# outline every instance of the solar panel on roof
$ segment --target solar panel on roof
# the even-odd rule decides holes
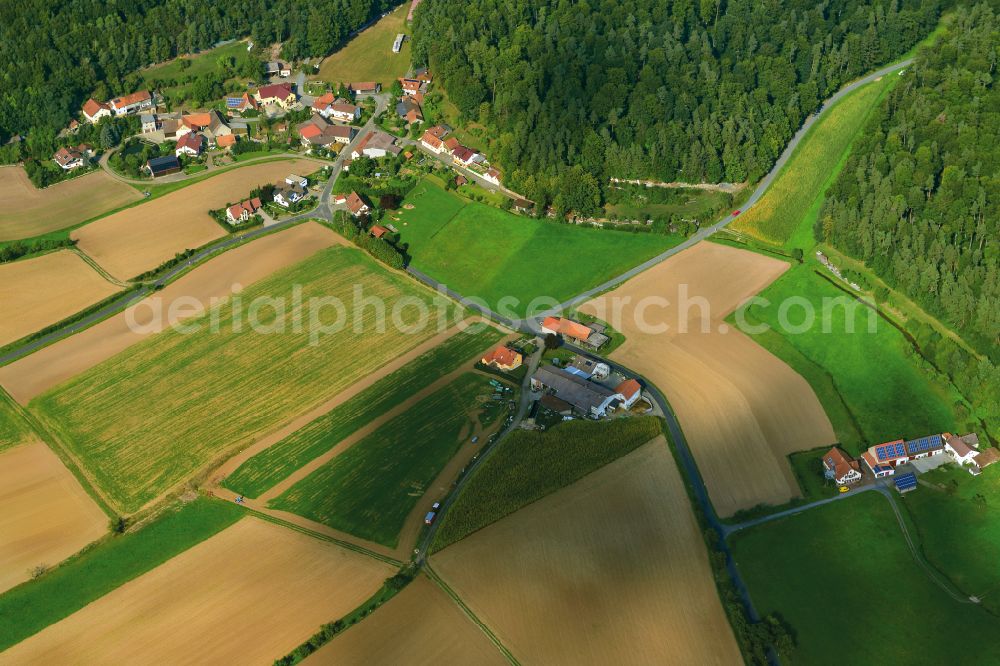
[[[898,457],[906,455],[905,448],[903,444],[895,444],[895,455]]]

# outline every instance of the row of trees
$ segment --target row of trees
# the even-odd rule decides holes
[[[491,133],[491,159],[503,166],[510,186],[535,200],[586,212],[593,208],[595,183],[601,188],[610,176],[692,182],[755,181],[768,171],[804,118],[843,83],[905,52],[935,25],[944,0],[811,1],[703,0],[696,2],[657,0],[475,0],[461,3],[425,2],[417,12],[413,48],[415,62],[429,64],[466,120],[482,122]]]
[[[183,0],[135,0],[125,3],[102,0],[69,0],[57,3],[40,0],[23,0],[5,5],[0,28],[0,83],[0,146],[15,134],[30,134],[43,129],[57,131],[76,115],[88,95],[103,99],[140,87],[138,68],[211,46],[221,40],[249,35],[259,44],[284,42],[284,58],[291,59],[326,55],[357,29],[395,4],[394,0],[313,0],[307,4],[290,0],[200,3]]]

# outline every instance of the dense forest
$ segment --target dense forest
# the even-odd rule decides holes
[[[491,157],[506,170],[508,183],[532,199],[550,201],[557,192],[585,208],[593,201],[594,186],[604,187],[608,177],[649,177],[666,181],[756,181],[768,170],[806,116],[843,83],[903,54],[934,28],[945,0],[785,0],[474,0],[468,3],[433,0],[421,4],[415,20],[413,50],[415,62],[429,64],[464,117],[484,124],[494,139]]]
[[[36,133],[44,143],[75,116],[89,95],[102,99],[132,91],[139,81],[135,71],[147,65],[206,48],[222,40],[250,35],[259,44],[283,43],[283,56],[288,59],[326,55],[354,31],[395,4],[399,0],[311,0],[307,3],[290,0],[244,0],[210,3],[193,0],[68,0],[60,3],[47,0],[21,0],[0,4],[0,136],[0,146],[15,134],[27,135],[29,145]]]
[[[990,7],[982,5],[956,11],[947,33],[931,48],[924,50],[867,126],[839,178],[828,193],[827,203],[817,223],[817,236],[867,263],[893,287],[899,289],[982,348],[996,353],[1000,346],[1000,86],[996,85],[1000,55],[1000,18]]]

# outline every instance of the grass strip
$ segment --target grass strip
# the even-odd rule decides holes
[[[74,556],[61,565],[37,579],[23,583],[0,596],[0,652],[68,616],[106,594],[219,532],[237,521],[246,513],[234,504],[202,497],[187,504],[171,509],[137,531],[118,536],[111,536]]]

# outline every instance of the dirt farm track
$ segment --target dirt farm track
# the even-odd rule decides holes
[[[86,493],[62,462],[46,445],[37,442],[17,446],[0,454],[0,593],[30,578],[29,570],[41,564],[54,566],[87,544],[106,534],[107,517]]]
[[[126,280],[152,269],[186,249],[197,248],[225,235],[225,231],[208,215],[208,211],[247,197],[251,189],[259,185],[277,181],[290,173],[306,174],[316,170],[318,164],[310,160],[297,159],[263,163],[239,168],[209,178],[139,206],[133,207],[94,222],[72,232],[71,237],[78,240],[78,247],[98,262],[104,269],[117,278]]]
[[[107,281],[77,254],[67,249],[0,265],[0,306],[4,315],[0,318],[0,347],[60,321],[118,292],[121,288]]]
[[[137,190],[116,180],[102,171],[95,172],[53,185],[42,190],[36,189],[20,166],[0,167],[0,241],[23,239],[66,228],[82,222],[140,199],[141,195]]]
[[[449,547],[430,558],[432,567],[520,662],[542,664],[740,664],[740,653],[715,588],[704,543],[678,470],[664,439],[660,437],[584,478]]]
[[[834,443],[837,437],[813,390],[801,376],[746,335],[724,324],[725,317],[780,276],[789,267],[785,262],[715,243],[701,242],[585,305],[582,310],[613,319],[614,300],[628,298],[618,323],[611,323],[626,335],[627,341],[610,357],[642,374],[662,390],[677,415],[719,516],[725,517],[761,503],[782,504],[799,495],[798,486],[786,458],[789,453]],[[682,287],[687,289],[687,299],[701,299],[708,307],[707,330],[702,331],[702,308],[693,306],[682,316],[678,304]],[[648,307],[636,316],[636,304],[648,297],[663,297],[670,305]],[[657,325],[669,326],[665,331],[654,330]]]
[[[217,664],[268,665],[310,636],[322,624],[351,611],[369,597],[394,570],[389,565],[289,529],[250,516],[146,574],[126,584],[0,655],[0,664],[84,663],[95,664]]]
[[[230,296],[234,283],[247,287],[280,269],[303,260],[318,251],[341,241],[333,231],[311,222],[263,237],[224,253],[192,271],[150,298],[160,299],[166,306],[180,298],[193,298],[205,305],[213,298]],[[105,360],[144,339],[146,335],[132,330],[128,325],[130,317],[144,326],[150,322],[149,298],[127,310],[81,332],[55,343],[6,366],[0,367],[0,382],[21,404],[26,404],[31,398]]]

